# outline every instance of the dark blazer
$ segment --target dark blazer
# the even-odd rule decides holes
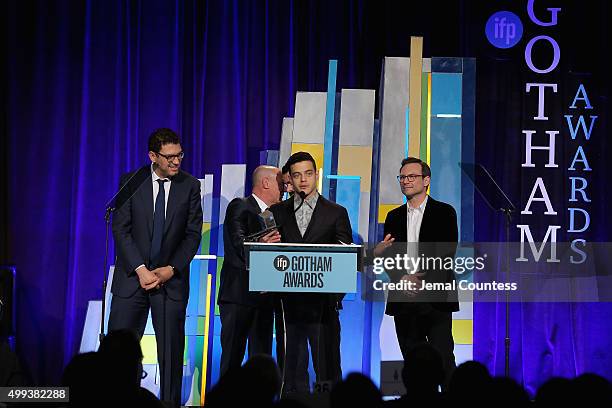
[[[348,214],[345,208],[324,198],[321,194],[318,199],[309,224],[305,233],[302,238],[295,216],[294,207],[294,197],[274,205],[270,209],[273,213],[277,224],[280,228],[282,242],[295,243],[337,244],[341,241],[348,244],[352,242],[352,231]],[[309,309],[320,308],[321,305],[340,308],[340,301],[344,295],[336,294],[322,294],[300,293],[295,306],[305,311]],[[287,307],[291,307],[290,303]]]
[[[112,225],[117,257],[111,292],[118,297],[131,297],[140,286],[135,269],[144,263],[148,268],[152,235],[154,210],[153,197],[153,190],[150,166],[145,166],[134,173],[128,173],[121,178],[121,187],[134,176],[117,197],[117,208],[114,212]],[[167,205],[160,259],[160,265],[169,265],[175,267],[175,275],[165,283],[165,288],[169,297],[176,300],[188,299],[189,290],[189,266],[200,245],[202,225],[202,212],[199,180],[181,170],[172,180]]]
[[[249,235],[263,230],[263,225],[259,216],[261,210],[255,198],[251,194],[248,198],[234,198],[227,206],[223,229],[224,258],[221,271],[218,303],[233,303],[253,306],[259,304],[261,298],[260,294],[248,292],[249,278],[246,262],[244,246],[245,238]]]
[[[427,202],[420,229],[419,236],[418,254],[427,257],[454,257],[458,240],[457,217],[454,208],[448,204],[436,200],[429,196]],[[429,305],[441,311],[456,311],[460,309],[457,301],[457,291],[433,294],[431,299],[442,300],[438,302],[387,302],[386,314],[393,315],[410,312],[416,307],[421,307]],[[399,249],[398,243],[407,243],[407,203],[387,213],[384,228],[384,235],[390,234],[396,239],[391,249]],[[423,278],[429,282],[452,282],[454,278],[454,272],[445,270],[423,270],[425,274]],[[397,282],[403,273],[395,274],[391,272],[390,277],[393,282]],[[386,252],[384,256],[390,256]],[[446,299],[440,299],[441,295]]]

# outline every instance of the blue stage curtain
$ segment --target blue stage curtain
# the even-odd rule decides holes
[[[339,59],[338,88],[378,88],[382,56],[409,56],[409,35],[424,35],[424,56],[454,56],[477,57],[477,95],[476,158],[500,176],[503,187],[515,186],[522,145],[520,129],[506,129],[516,118],[499,119],[508,111],[522,112],[522,106],[507,104],[507,88],[520,95],[521,84],[508,85],[507,78],[526,81],[515,73],[523,63],[521,52],[499,55],[485,44],[483,24],[498,5],[469,2],[409,2],[357,0],[348,2],[271,0],[237,1],[86,0],[82,1],[10,0],[1,5],[3,40],[6,45],[3,110],[8,138],[8,166],[3,178],[9,184],[9,232],[12,260],[17,266],[17,339],[19,356],[36,384],[58,383],[63,367],[77,351],[88,301],[101,298],[104,233],[104,203],[115,193],[120,175],[147,162],[147,136],[157,127],[172,127],[181,134],[186,155],[183,168],[197,176],[213,172],[218,189],[221,163],[248,163],[250,171],[257,163],[259,150],[278,148],[282,117],[293,115],[295,91],[325,91],[328,58]],[[513,304],[512,336],[513,340],[512,373],[531,390],[549,375],[571,376],[589,370],[612,377],[612,321],[610,304]],[[599,70],[605,65],[593,57],[604,47],[611,31],[604,22],[608,3],[602,0],[588,9],[564,1],[564,16],[581,16],[565,26],[564,63],[578,62],[577,71]],[[503,373],[503,305],[487,304],[475,307],[475,358],[484,362],[498,375]],[[604,179],[593,187],[598,199],[591,217],[599,220],[592,241],[609,240],[609,216],[605,210],[611,192]],[[493,242],[503,236],[503,224],[480,208],[475,238]],[[605,152],[605,126],[601,123],[599,148]],[[570,45],[570,38],[590,39],[584,46]],[[598,82],[599,88],[609,91],[609,82]],[[522,4],[510,8],[523,16]],[[505,69],[509,78],[494,77]]]
[[[8,106],[10,149],[10,229],[13,260],[18,267],[17,330],[18,351],[28,372],[36,383],[58,383],[63,368],[78,349],[88,300],[101,299],[104,245],[104,205],[118,187],[120,175],[147,163],[147,139],[154,129],[167,126],[179,132],[186,155],[182,166],[197,177],[213,172],[218,192],[221,163],[249,163],[252,168],[261,149],[278,148],[282,118],[293,111],[296,72],[291,35],[293,2],[183,1],[11,1],[2,7],[7,16],[8,49]]]

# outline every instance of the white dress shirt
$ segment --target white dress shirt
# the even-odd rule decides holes
[[[252,195],[255,199],[260,208],[260,212],[264,212],[268,207],[268,205],[255,194],[253,192]]]
[[[155,203],[157,196],[159,192],[159,183],[156,181],[163,178],[158,176],[156,172],[154,171],[153,164],[151,164],[151,168],[153,193],[153,214],[155,210]],[[165,178],[166,182],[164,184],[165,199],[164,204],[164,217],[166,216],[167,210],[167,206],[170,188],[171,186],[171,179]],[[134,270],[137,270],[146,265],[141,264]]]
[[[409,200],[406,207],[407,209],[407,252],[409,257],[417,258],[419,256],[418,251],[418,246],[421,224],[428,199],[428,195],[426,195],[424,200],[418,207],[414,208],[410,206]]]
[[[154,212],[156,199],[159,192],[159,184],[156,180],[163,179],[157,175],[153,168],[153,163],[151,166],[153,193],[153,210]],[[166,216],[167,210],[168,199],[171,186],[171,179],[167,178],[163,178],[167,181],[164,184],[165,199],[164,204],[164,217]]]

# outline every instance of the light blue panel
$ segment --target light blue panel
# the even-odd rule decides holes
[[[409,107],[406,108],[405,121],[405,147],[404,158],[410,157],[409,156],[409,143],[410,139],[409,132],[410,114],[410,110]],[[402,204],[406,204],[407,200],[406,196],[402,194]],[[397,169],[396,174],[399,174],[399,166],[396,166]],[[400,189],[397,185],[399,191],[401,191],[401,187]],[[401,165],[401,160],[400,163]]]
[[[360,191],[361,177],[357,176],[344,176],[334,175],[329,177],[332,179],[336,179],[336,203],[346,208],[348,213],[352,231],[352,239],[354,243],[363,243],[359,236],[359,217],[361,202],[361,193]],[[355,300],[356,294],[352,293],[348,293],[343,300],[346,302],[350,302]]]
[[[354,253],[334,252],[319,253],[315,255],[311,252],[296,252],[286,253],[287,263],[286,268],[282,271],[277,270],[274,265],[279,253],[275,251],[252,251],[250,255],[250,271],[260,271],[260,273],[250,273],[249,286],[249,291],[290,292],[331,293],[356,293],[356,281],[357,261]],[[318,263],[327,260],[330,270],[321,271],[310,269],[311,259]],[[292,282],[299,277],[305,279],[297,286],[284,286],[285,280],[289,278]],[[306,278],[310,284],[306,284]]]
[[[209,356],[208,364],[210,372],[209,384],[213,385],[217,383],[219,379],[219,376],[221,353],[220,332],[221,324],[219,316],[214,316],[214,332],[212,338],[212,343]]]
[[[431,116],[435,116],[439,114],[446,114],[461,115],[462,97],[462,75],[459,73],[445,73],[433,72],[432,77]]]
[[[192,392],[194,387],[199,391],[202,378],[202,374],[201,370],[202,366],[202,358],[204,336],[186,336],[185,363],[183,370],[182,395],[181,399],[186,407],[200,404],[199,400],[194,401],[194,393]]]
[[[145,328],[144,335],[155,335],[154,329],[152,324],[152,320],[150,310],[147,318],[147,322]]]
[[[332,169],[333,147],[334,120],[335,108],[336,87],[337,67],[337,60],[329,60],[328,77],[328,83],[326,103],[325,129],[324,138],[323,176],[322,196],[329,197],[329,192],[330,180],[326,177],[331,174]]]
[[[187,316],[196,316],[198,313],[198,309],[200,298],[200,284],[202,277],[201,260],[193,260],[190,264],[189,287],[189,295],[186,312]]]
[[[466,58],[462,60],[463,71],[462,80],[462,162],[475,163],[475,100],[476,78],[476,62],[474,58]],[[460,241],[472,242],[474,238],[474,186],[467,176],[462,171],[462,206],[461,210],[462,218]]]
[[[458,219],[458,225],[461,225],[461,172],[458,164],[461,160],[461,118],[445,118],[431,117],[431,161],[430,165],[432,174],[430,191],[433,198],[447,203],[453,206],[457,213]]]
[[[198,291],[197,311],[197,315],[201,316],[205,316],[209,306],[206,305],[207,285],[207,276],[209,268],[209,260],[198,260],[199,265],[200,277]],[[196,262],[195,260],[192,262]]]
[[[360,295],[361,291],[360,287],[362,279],[358,279],[358,288],[357,295],[351,293],[352,301],[348,300],[349,295],[346,296],[343,305],[343,309],[339,312],[341,328],[341,366],[344,377],[352,372],[363,372],[362,357],[364,348],[363,341],[364,325],[365,321],[364,316],[364,301]]]
[[[405,122],[404,139],[405,143],[404,148],[404,158],[409,157],[409,143],[410,139],[409,134],[410,114],[410,110],[409,107],[406,107],[405,114]],[[406,202],[404,196],[404,203]],[[395,166],[398,168],[399,170],[399,166]]]
[[[188,315],[186,316],[185,327],[185,335],[190,336],[194,336],[198,335],[197,330],[198,316],[196,315]]]
[[[361,177],[357,176],[334,176],[330,176],[330,179],[336,179],[336,203],[346,208],[348,213],[352,231],[353,233],[353,242],[359,243],[359,236],[358,232],[359,224],[359,215],[361,196],[360,187],[361,181]]]
[[[370,336],[370,377],[375,384],[380,388],[381,359],[382,357],[380,345],[380,332],[386,304],[383,299],[378,301],[371,301],[371,309],[372,319]]]
[[[220,257],[224,256],[223,239],[223,224],[225,217],[227,207],[230,201],[238,197],[244,197],[245,193],[245,188],[246,164],[226,164],[222,166],[221,187],[219,207],[219,219],[218,240],[217,251],[216,255]]]

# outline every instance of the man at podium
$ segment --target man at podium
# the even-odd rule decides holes
[[[342,295],[336,294],[308,293],[289,293],[281,295],[286,331],[286,350],[283,394],[309,391],[309,384],[305,383],[297,368],[304,366],[303,359],[308,357],[301,352],[309,343],[317,382],[338,382],[342,377],[340,361],[340,332],[339,311],[341,307]],[[343,207],[324,198],[317,191],[318,172],[314,158],[308,152],[297,152],[288,159],[286,166],[289,168],[294,194],[291,198],[271,207],[276,223],[280,225],[281,242],[289,243],[334,244],[352,242],[352,232],[347,210]]]
[[[248,357],[258,354],[272,355],[273,300],[270,295],[250,292],[248,286],[248,275],[243,244],[250,234],[257,233],[264,229],[262,216],[269,206],[279,202],[284,190],[281,170],[275,167],[261,165],[254,170],[252,178],[252,194],[245,198],[235,198],[228,205],[224,222],[224,252],[225,256],[221,272],[218,301],[221,323],[221,344],[222,348],[220,370],[221,375],[241,366],[248,343]],[[279,242],[278,231],[261,237],[263,242]]]

